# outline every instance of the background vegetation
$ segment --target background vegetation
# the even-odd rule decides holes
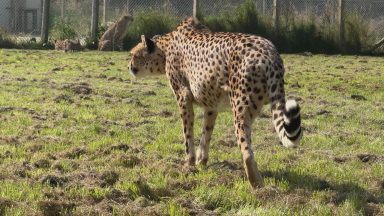
[[[306,51],[316,53],[347,53],[354,54],[363,53],[375,42],[368,38],[368,26],[365,20],[356,12],[348,14],[345,19],[345,43],[343,47],[339,47],[338,36],[339,32],[336,26],[322,26],[310,15],[304,15],[299,18],[293,19],[289,23],[281,21],[280,26],[280,31],[276,32],[271,22],[270,18],[259,14],[256,9],[253,1],[246,1],[233,11],[225,11],[218,15],[209,15],[205,16],[200,14],[199,19],[213,31],[238,32],[254,34],[268,38],[275,44],[281,52],[290,53],[304,52]],[[125,48],[129,49],[140,40],[138,36],[142,34],[150,36],[167,32],[175,27],[178,23],[176,17],[170,14],[166,14],[156,11],[149,13],[141,13],[137,14],[131,28],[128,31],[128,35],[125,39]]]
[[[262,36],[271,40],[278,48],[281,52],[288,53],[308,52],[334,54],[334,53],[357,54],[376,54],[383,53],[383,48],[375,51],[375,53],[370,53],[369,49],[375,42],[370,34],[369,25],[368,21],[357,11],[349,11],[345,17],[345,42],[341,47],[339,41],[339,30],[334,24],[324,23],[320,22],[311,12],[298,15],[294,12],[282,15],[279,24],[279,32],[275,31],[270,16],[259,14],[255,6],[254,1],[247,0],[235,9],[230,11],[225,10],[217,14],[204,14],[200,13],[199,19],[206,25],[214,31],[239,32],[254,34]],[[87,10],[80,12],[73,10],[67,10],[67,16],[63,21],[56,11],[53,16],[54,22],[52,22],[50,42],[43,47],[42,44],[37,44],[32,41],[14,40],[6,36],[4,32],[0,32],[0,47],[33,48],[51,48],[55,40],[72,39],[77,38],[82,40],[87,48],[93,49],[97,48],[97,41],[91,41],[89,37],[89,31],[83,29],[89,29],[89,20],[82,13],[91,13]],[[144,34],[150,37],[163,34],[171,31],[181,21],[179,16],[160,9],[138,11],[134,15],[134,21],[127,30],[127,34],[124,40],[124,49],[128,50],[138,43],[141,35]],[[100,37],[105,30],[105,26],[100,26]]]

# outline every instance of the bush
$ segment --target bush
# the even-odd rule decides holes
[[[266,31],[268,25],[264,22],[262,17],[258,15],[255,5],[253,1],[247,0],[237,8],[233,11],[229,12],[225,12],[218,16],[210,16],[202,17],[202,22],[209,27],[212,31],[239,32],[254,34],[261,35],[267,35],[267,29]]]
[[[345,51],[349,53],[358,53],[364,49],[365,48],[369,47],[369,45],[374,44],[374,41],[370,40],[370,38],[368,34],[369,32],[369,25],[367,21],[357,12],[351,12],[353,13],[348,13],[345,18]]]
[[[15,47],[15,43],[11,40],[9,36],[4,30],[0,28],[0,48],[13,48]]]
[[[232,12],[225,12],[218,16],[209,16],[203,17],[202,22],[214,31],[233,32],[237,32],[253,34],[267,38],[274,42],[280,51],[285,52],[301,52],[306,51],[328,53],[333,53],[339,50],[334,40],[325,34],[322,34],[316,24],[314,19],[304,19],[309,21],[292,21],[289,25],[281,26],[280,32],[275,32],[271,22],[265,17],[259,15],[253,1],[247,0]]]
[[[176,16],[171,15],[163,13],[160,11],[152,11],[148,12],[140,12],[135,16],[133,21],[128,28],[128,32],[123,41],[123,47],[126,51],[130,49],[137,44],[140,40],[140,36],[143,35],[150,37],[167,33],[173,30],[178,23]]]
[[[77,35],[73,27],[75,24],[68,21],[66,21],[60,18],[55,21],[50,33],[51,34],[51,38],[55,40],[76,39]]]
[[[314,22],[303,22],[295,23],[292,27],[287,30],[279,32],[274,42],[281,51],[290,53],[310,51],[316,53],[334,53],[339,51],[339,48],[335,41],[331,38],[319,31],[319,29]]]

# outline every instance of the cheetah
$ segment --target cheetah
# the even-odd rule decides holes
[[[268,40],[258,36],[240,33],[212,32],[193,18],[187,18],[175,30],[167,34],[150,39],[141,35],[141,42],[131,50],[131,59],[128,66],[135,77],[141,77],[166,74],[180,109],[182,122],[186,157],[186,165],[192,166],[196,164],[207,165],[209,146],[219,108],[224,104],[229,104],[233,114],[236,139],[242,155],[246,175],[252,187],[257,188],[263,186],[263,179],[257,167],[251,147],[251,130],[253,121],[260,111],[264,104],[271,103],[272,119],[274,127],[283,146],[290,148],[297,146],[302,136],[299,104],[294,100],[285,100],[284,83],[284,70],[283,61],[274,45]],[[196,159],[194,147],[194,114],[193,107],[194,103],[204,108],[202,133]]]
[[[78,51],[82,50],[82,47],[79,41],[72,40],[66,39],[64,40],[59,40],[55,41],[55,50],[63,50],[64,52],[73,51]]]
[[[99,41],[98,48],[101,51],[108,51],[121,50],[122,48],[122,43],[123,37],[124,37],[129,24],[133,21],[132,17],[128,15],[126,15],[121,17],[118,21],[109,27],[107,31],[103,34]]]
[[[55,50],[65,50],[66,42],[67,44],[66,40],[56,40],[55,43]]]

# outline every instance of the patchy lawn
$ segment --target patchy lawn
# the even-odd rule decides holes
[[[287,71],[285,79],[287,96],[298,100],[302,108],[304,136],[301,146],[296,149],[286,149],[280,146],[277,135],[272,131],[271,116],[267,105],[253,126],[253,150],[267,185],[263,188],[253,192],[245,178],[239,150],[236,145],[232,124],[231,113],[225,112],[219,114],[211,145],[210,159],[206,168],[199,167],[194,171],[183,169],[184,147],[182,143],[181,124],[175,100],[165,77],[157,77],[147,80],[134,80],[127,70],[128,53],[96,52],[65,53],[53,51],[0,50],[0,215],[55,215],[59,214],[88,215],[315,215],[384,215],[384,63],[383,58],[351,56],[331,56],[317,55],[310,57],[295,55],[283,55]],[[202,115],[197,107],[195,133],[199,138]]]

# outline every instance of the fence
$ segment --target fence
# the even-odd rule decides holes
[[[104,25],[109,22],[113,22],[121,15],[127,13],[135,15],[136,13],[156,10],[173,16],[180,20],[193,14],[193,0],[1,0],[0,5],[0,28],[9,34],[17,36],[24,35],[37,37],[41,35],[43,19],[43,2],[50,1],[49,24],[48,29],[50,32],[60,23],[66,23],[70,25],[77,37],[82,38],[89,37],[92,33],[91,28],[92,22],[92,2],[96,3],[100,6],[96,9],[99,15],[97,20],[99,24]],[[368,29],[367,34],[372,41],[377,41],[384,37],[384,0],[252,0],[255,4],[257,10],[265,19],[269,19],[279,31],[283,31],[288,28],[292,27],[296,22],[314,21],[319,28],[324,32],[331,28],[336,28],[340,29],[339,37],[343,40],[343,31],[349,23],[345,23],[345,17],[355,15],[360,22],[364,22],[364,26]],[[203,16],[214,16],[224,12],[230,12],[247,0],[198,0],[198,12]]]

